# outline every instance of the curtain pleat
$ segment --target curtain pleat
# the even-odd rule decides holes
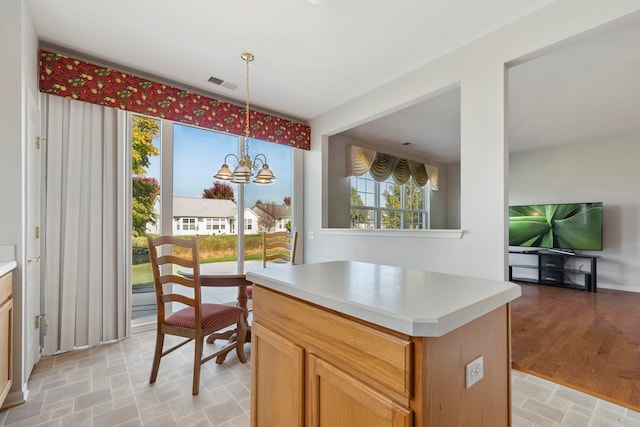
[[[438,183],[438,169],[436,166],[428,165],[425,164],[426,172],[428,175],[431,182],[431,188],[434,192],[439,190]]]
[[[410,171],[410,173],[413,178],[415,183],[420,187],[424,186],[429,180],[429,175],[424,164],[409,160],[408,159],[408,164]]]
[[[44,352],[50,354],[123,338],[126,333],[126,284],[125,225],[126,211],[125,189],[129,176],[125,171],[125,113],[118,110],[47,95],[48,109],[47,184],[46,189],[45,300],[49,323]]]
[[[400,184],[404,184],[409,181],[411,177],[411,173],[407,159],[397,159],[395,166],[392,171],[392,175],[396,183]]]
[[[373,163],[369,171],[376,181],[383,181],[387,179],[391,174],[396,165],[398,159],[393,156],[381,153],[377,153]]]
[[[375,159],[376,155],[375,151],[352,145],[347,147],[348,153],[348,157],[351,161],[346,163],[348,168],[347,175],[350,176],[359,176],[369,171]]]
[[[438,167],[396,157],[391,155],[377,152],[376,151],[353,145],[347,146],[347,176],[359,176],[369,172],[376,181],[383,182],[391,175],[397,184],[406,184],[412,177],[415,184],[421,187],[430,181],[432,190],[438,190],[437,180],[438,174]]]

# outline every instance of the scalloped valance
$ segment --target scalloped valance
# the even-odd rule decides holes
[[[244,107],[163,84],[105,67],[97,65],[45,50],[40,50],[40,92],[129,111],[215,130],[235,135],[244,135]],[[249,137],[302,149],[310,150],[310,126],[251,109],[250,114],[251,133]]]
[[[410,160],[404,159],[354,145],[347,146],[347,176],[359,176],[369,172],[376,181],[383,182],[391,175],[397,184],[404,184],[408,181],[412,177],[415,184],[421,187],[430,181],[432,190],[438,191],[438,170],[437,166],[421,163]]]

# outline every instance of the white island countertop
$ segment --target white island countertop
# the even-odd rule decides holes
[[[16,261],[0,261],[0,276],[2,276],[8,273],[17,267],[17,265]]]
[[[259,285],[300,299],[407,335],[418,337],[439,337],[521,296],[520,286],[507,281],[485,279],[431,272],[392,266],[350,261],[333,261],[324,263],[283,266],[247,271],[247,279]]]

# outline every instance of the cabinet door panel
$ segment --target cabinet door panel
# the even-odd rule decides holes
[[[390,392],[397,393],[408,402],[412,394],[412,344],[408,337],[401,338],[349,319],[344,316],[286,296],[260,286],[253,286],[253,317],[279,330],[286,331],[287,336],[299,343],[308,350],[328,361],[328,356],[340,361],[340,365],[358,371],[360,380],[374,387],[380,384],[389,388]]]
[[[316,427],[412,427],[412,416],[411,411],[400,406],[390,399],[379,393],[337,368],[311,354],[308,358],[307,418],[309,426]]]
[[[296,345],[287,339],[264,326],[259,321],[253,321],[252,326],[252,411],[251,415],[253,427],[287,426],[304,426],[304,349]]]
[[[0,371],[0,407],[4,401],[12,384],[12,351],[13,347],[12,338],[12,327],[13,301],[10,299],[0,304],[0,344]]]

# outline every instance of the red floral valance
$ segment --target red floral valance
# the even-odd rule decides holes
[[[40,91],[46,93],[96,104],[114,107],[133,112],[189,124],[237,135],[244,135],[244,107],[169,86],[105,67],[93,64],[52,52],[40,50]],[[310,149],[310,126],[252,110],[250,110],[250,137],[257,139],[304,149]]]

